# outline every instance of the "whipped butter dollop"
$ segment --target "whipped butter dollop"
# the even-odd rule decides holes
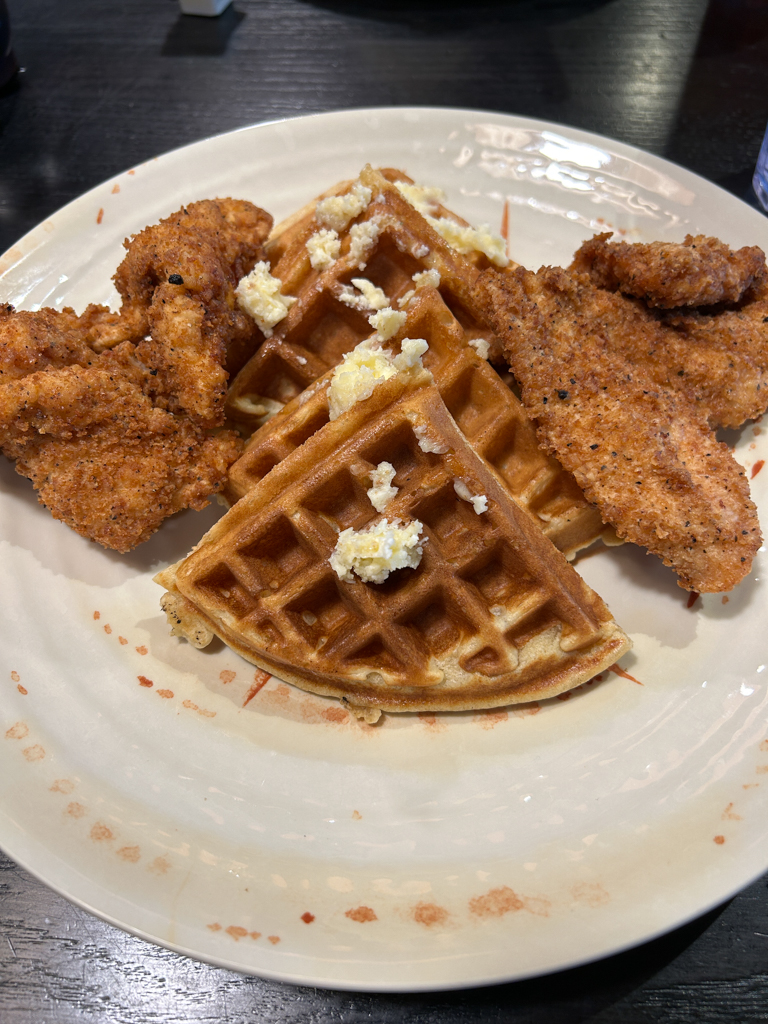
[[[351,352],[347,353],[334,370],[328,389],[328,398],[330,419],[334,420],[358,402],[370,397],[375,387],[394,376],[399,372],[422,366],[421,357],[429,346],[424,339],[403,339],[400,353],[396,355],[382,347],[380,337],[374,335],[361,342]]]
[[[392,571],[405,567],[416,568],[420,563],[423,551],[420,537],[424,525],[416,519],[406,523],[396,519],[391,522],[385,518],[359,531],[349,528],[340,533],[329,563],[339,578],[346,582],[352,582],[355,574],[364,582],[383,583]]]
[[[318,202],[315,211],[317,223],[322,227],[332,229],[338,232],[343,231],[349,223],[367,208],[371,200],[371,189],[357,181],[346,194],[339,196],[332,196]]]
[[[280,279],[272,275],[269,262],[263,261],[257,263],[251,272],[240,280],[236,289],[236,295],[240,308],[251,316],[266,338],[271,337],[274,326],[284,318],[296,299],[291,296],[283,295],[281,291],[282,283]]]
[[[396,187],[406,199],[444,239],[449,245],[460,253],[467,254],[476,251],[484,253],[492,263],[502,268],[509,264],[509,259],[506,253],[506,242],[502,236],[492,231],[488,224],[482,224],[477,227],[464,226],[447,217],[436,216],[438,204],[445,198],[443,191],[439,188],[396,182]]]

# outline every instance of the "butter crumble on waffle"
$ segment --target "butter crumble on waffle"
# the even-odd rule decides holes
[[[226,406],[228,418],[246,433],[259,427],[277,409],[293,399],[371,333],[368,316],[375,311],[356,291],[352,281],[362,278],[380,290],[391,309],[399,309],[398,302],[414,290],[414,274],[437,272],[441,296],[463,327],[468,341],[501,354],[485,308],[478,303],[475,285],[481,271],[492,265],[489,255],[474,249],[462,254],[453,248],[397,188],[414,189],[413,181],[399,171],[382,172],[366,166],[356,183],[344,183],[294,216],[274,231],[266,248],[272,275],[281,285],[281,294],[292,300],[284,316],[275,326],[269,325],[261,347],[231,383]],[[433,211],[435,224],[453,224],[457,230],[471,230],[465,221],[448,212],[426,189],[412,194],[412,199],[423,192],[428,197],[420,205]],[[341,228],[344,214],[330,209],[323,214],[322,204],[352,197],[356,188],[361,196],[358,212]],[[338,255],[317,256],[323,248],[322,240],[313,247],[311,240],[324,233],[337,235]],[[508,263],[505,255],[490,249],[495,258]],[[347,204],[347,211],[355,211],[355,205]]]
[[[393,361],[398,370],[387,378],[379,375],[369,394],[316,429],[240,499],[185,559],[155,577],[167,591],[162,603],[175,631],[202,647],[216,635],[247,660],[308,691],[339,698],[360,716],[374,722],[381,712],[470,710],[551,697],[586,681],[621,657],[632,646],[601,599],[587,586],[456,425],[429,373],[414,356],[426,343],[409,341]],[[305,409],[335,382],[326,377],[294,412],[299,433],[306,429]],[[387,575],[387,560],[406,534],[410,553]],[[348,539],[355,540],[361,557],[349,558]]]
[[[616,544],[616,535],[586,500],[571,476],[539,450],[535,431],[517,399],[486,359],[500,347],[474,285],[485,267],[508,260],[495,241],[472,231],[465,221],[448,211],[429,190],[420,190],[400,171],[365,168],[357,182],[344,182],[276,228],[266,247],[273,275],[290,301],[284,316],[232,384],[227,401],[227,416],[245,433],[256,430],[252,448],[232,470],[225,495],[231,503],[323,422],[323,413],[309,423],[315,403],[304,411],[301,428],[291,425],[285,434],[281,417],[270,429],[271,418],[290,402],[307,401],[313,384],[371,332],[372,316],[405,319],[425,291],[433,292],[433,299],[421,302],[419,318],[436,326],[399,328],[394,337],[431,335],[426,363],[462,431],[507,483],[516,499],[533,512],[546,534],[570,557],[599,538]],[[455,232],[470,231],[467,252],[459,252],[446,241],[438,228],[456,243]],[[350,218],[346,228],[330,228],[335,216]],[[339,199],[342,208],[325,212],[322,204]],[[483,244],[485,252],[470,247]],[[326,251],[329,236],[334,245]]]
[[[465,330],[447,307],[438,291],[430,287],[420,289],[408,304],[405,324],[385,345],[398,349],[403,338],[423,338],[430,345],[422,358],[456,424],[477,453],[485,459],[507,487],[515,501],[532,514],[541,529],[568,558],[600,536],[612,537],[611,529],[605,527],[595,507],[588,503],[572,477],[552,458],[539,448],[535,430],[518,399],[484,358],[468,342]],[[230,504],[240,499],[272,468],[329,421],[327,380],[334,371],[329,370],[319,381],[289,403],[252,435],[243,454],[230,469],[224,496]]]

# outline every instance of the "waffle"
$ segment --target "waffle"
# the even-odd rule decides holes
[[[466,333],[435,288],[424,288],[408,303],[406,324],[387,344],[397,350],[403,337],[424,338],[430,346],[423,358],[451,415],[470,444],[493,468],[519,504],[532,514],[543,531],[568,558],[600,536],[611,542],[614,531],[604,526],[596,509],[588,503],[572,477],[538,447],[535,431],[518,399],[490,365],[469,345]],[[224,496],[233,505],[276,465],[329,420],[326,383],[332,370],[281,410],[253,434],[242,456],[231,466]]]
[[[491,264],[480,251],[463,255],[455,251],[398,190],[393,180],[413,184],[402,172],[389,170],[382,172],[366,167],[358,180],[373,192],[369,206],[340,232],[341,256],[324,269],[313,269],[306,243],[318,229],[314,202],[277,227],[266,248],[273,274],[282,282],[282,293],[296,298],[285,317],[231,383],[226,406],[228,418],[247,434],[262,425],[275,411],[302,392],[370,333],[369,310],[351,308],[340,297],[354,278],[364,277],[383,290],[392,308],[413,286],[413,274],[435,269],[440,275],[439,293],[463,327],[468,340],[479,340],[500,353],[500,347],[473,289],[480,272]],[[352,231],[372,224],[379,233],[363,257],[352,254]],[[465,222],[435,202],[433,213],[467,227]],[[351,183],[344,182],[324,195],[344,193]]]
[[[305,690],[338,697],[370,722],[382,711],[442,711],[486,708],[553,696],[588,679],[617,660],[631,645],[600,598],[587,586],[458,429],[428,371],[418,367],[381,382],[368,397],[312,433],[230,509],[187,558],[159,574],[157,581],[168,590],[162,602],[176,633],[203,647],[215,634],[246,659]],[[423,554],[417,568],[400,568],[379,584],[337,575],[330,563],[341,530],[362,530],[381,521],[368,493],[374,469],[385,460],[392,465],[397,492],[384,511],[388,522],[422,523]],[[424,430],[430,438],[445,454],[422,450]],[[488,510],[474,511],[484,495]]]

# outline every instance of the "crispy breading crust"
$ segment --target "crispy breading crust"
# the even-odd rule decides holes
[[[210,435],[187,416],[175,415],[156,407],[147,393],[152,377],[148,370],[135,360],[129,342],[95,358],[89,367],[74,366],[37,371],[0,389],[0,444],[8,456],[15,459],[17,472],[30,478],[50,512],[82,535],[123,553],[150,537],[165,517],[185,507],[201,508],[208,504],[208,497],[224,485],[228,467],[241,451],[241,442],[231,431]]]
[[[577,273],[588,273],[595,288],[617,290],[644,300],[649,306],[664,308],[683,306],[699,306],[738,302],[752,286],[758,287],[766,281],[765,253],[757,246],[743,247],[735,252],[717,238],[687,235],[683,243],[658,242],[642,243],[610,242],[611,232],[597,235],[584,243],[576,253],[570,270]]]
[[[541,443],[573,473],[588,499],[594,502],[619,535],[656,553],[679,574],[681,587],[702,592],[730,590],[748,572],[762,537],[745,474],[725,445],[716,441],[699,406],[682,392],[662,387],[644,365],[634,363],[620,343],[620,320],[599,317],[600,298],[579,279],[558,268],[544,268],[536,275],[521,268],[509,272],[486,271],[479,286],[493,312],[512,371],[521,387],[523,403],[537,426]]]
[[[102,306],[90,304],[79,317],[71,307],[58,310],[47,308],[32,312],[15,310],[11,304],[0,305],[0,384],[38,370],[75,364],[86,365],[93,358],[95,341],[114,329],[121,316]]]
[[[161,390],[175,399],[170,406],[180,408],[208,427],[223,423],[223,406],[228,376],[239,369],[262,340],[254,321],[236,306],[235,289],[240,278],[254,267],[273,221],[263,210],[242,201],[226,199],[195,202],[125,241],[127,255],[113,277],[122,299],[121,316],[128,325],[140,359],[158,373]]]
[[[657,386],[676,393],[696,404],[699,413],[713,426],[735,427],[763,412],[768,401],[768,322],[763,322],[768,315],[768,300],[757,296],[746,301],[736,310],[670,312],[649,310],[640,300],[594,287],[588,277],[568,272],[567,291],[582,316],[590,321],[593,330],[611,338],[614,350],[621,353],[633,366],[643,366]]]
[[[122,552],[147,539],[167,516],[185,507],[203,508],[224,483],[228,467],[239,455],[243,444],[233,432],[216,430],[224,421],[223,405],[229,371],[239,366],[259,342],[258,330],[235,306],[234,289],[240,276],[253,266],[271,226],[271,217],[248,202],[227,199],[194,203],[127,241],[128,253],[115,278],[124,303],[119,313],[92,305],[79,317],[71,309],[16,313],[10,305],[0,309],[0,448],[16,462],[17,471],[30,478],[53,515],[81,534]]]

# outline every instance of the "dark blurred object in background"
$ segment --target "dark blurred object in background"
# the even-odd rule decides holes
[[[18,65],[12,47],[12,40],[9,14],[4,0],[0,0],[0,88],[5,87],[18,70]]]

